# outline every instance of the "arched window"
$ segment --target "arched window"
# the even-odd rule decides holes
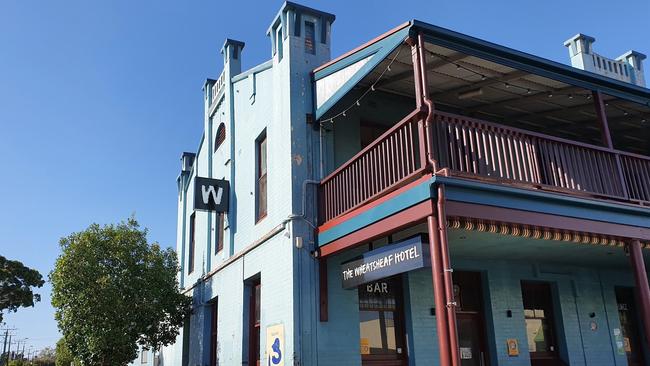
[[[226,133],[225,129],[225,125],[226,124],[222,123],[218,126],[215,139],[215,144],[214,151],[216,152],[220,145],[225,141]]]

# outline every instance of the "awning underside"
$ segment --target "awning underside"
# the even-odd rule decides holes
[[[543,76],[536,75],[430,43],[425,43],[426,54],[428,89],[437,109],[480,119],[591,144],[599,145],[603,143],[592,91],[571,85]],[[403,43],[380,61],[368,62],[365,67],[372,66],[359,81],[347,86],[350,94],[362,95],[364,99],[373,99],[372,91],[376,91],[414,98],[414,79],[410,46]],[[650,106],[603,94],[605,107],[615,148],[644,155],[650,155]],[[318,117],[322,121],[334,117],[340,119],[343,111],[355,106],[341,96],[338,101],[320,109]],[[343,88],[353,77],[349,75],[338,87]],[[329,90],[331,96],[337,92]]]

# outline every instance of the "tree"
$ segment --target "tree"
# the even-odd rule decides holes
[[[56,353],[54,349],[50,347],[46,347],[37,354],[34,358],[31,363],[36,366],[55,366],[56,360]]]
[[[42,276],[38,271],[24,266],[21,262],[8,259],[0,255],[0,322],[3,322],[3,311],[15,312],[21,307],[29,307],[34,306],[34,303],[40,301],[40,294],[34,294],[32,288],[39,288],[43,286],[44,282]]]
[[[68,347],[77,360],[89,365],[114,366],[125,365],[136,358],[139,344],[145,348],[156,348],[173,343],[190,309],[191,299],[180,293],[176,277],[179,269],[175,252],[171,249],[161,249],[157,243],[147,244],[147,229],[141,230],[136,220],[132,218],[119,224],[102,226],[94,224],[82,231],[60,239],[61,253],[50,276],[53,288],[52,303],[56,310],[55,317]]]
[[[55,366],[72,366],[76,363],[74,357],[65,342],[64,338],[60,338],[56,344],[55,359]]]

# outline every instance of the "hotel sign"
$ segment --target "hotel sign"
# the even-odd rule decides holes
[[[341,268],[342,284],[344,288],[349,289],[358,287],[359,285],[374,281],[401,273],[421,268],[430,266],[429,249],[425,235],[419,235],[409,239],[374,250],[364,253],[362,257],[342,264]]]
[[[229,205],[229,182],[224,180],[197,177],[195,178],[194,195],[194,208],[197,210],[203,210],[221,212],[227,212]]]

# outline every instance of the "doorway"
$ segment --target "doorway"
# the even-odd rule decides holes
[[[363,366],[403,366],[408,365],[407,350],[406,350],[403,309],[402,286],[401,276],[395,276],[359,286],[358,291],[359,298],[360,338],[360,350]]]
[[[642,348],[642,344],[639,329],[640,324],[637,316],[636,305],[633,288],[616,287],[615,291],[620,322],[621,330],[623,338],[623,346],[625,351],[629,366],[640,366],[645,365]]]
[[[551,288],[548,283],[522,281],[521,286],[528,346],[531,362],[531,366],[556,366],[565,365],[558,356],[557,336],[554,319],[553,298]]]
[[[477,272],[471,272],[459,271],[453,273],[454,295],[457,304],[456,311],[456,315],[460,361],[460,366],[489,366],[489,357],[487,349],[486,332],[484,312],[483,294],[481,273]]]

